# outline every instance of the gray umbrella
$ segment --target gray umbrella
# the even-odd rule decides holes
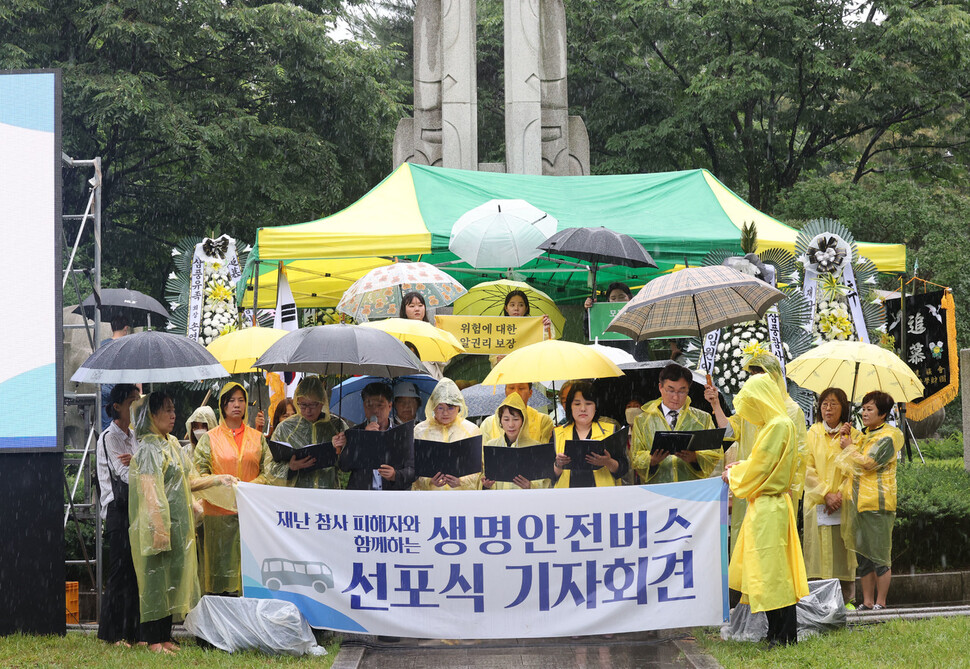
[[[74,382],[103,384],[118,383],[163,383],[175,381],[196,381],[204,379],[225,377],[229,375],[223,366],[199,343],[185,336],[158,331],[149,330],[108,341],[87,359],[72,377]]]
[[[83,313],[88,319],[93,319],[96,305],[101,307],[101,321],[109,322],[117,315],[125,315],[132,326],[148,325],[154,327],[162,326],[169,318],[169,313],[157,300],[140,292],[127,289],[103,289],[98,293],[94,293],[86,298],[79,306],[74,309],[74,313]]]
[[[583,228],[567,228],[556,233],[537,247],[550,253],[585,260],[591,263],[591,277],[595,298],[597,266],[601,263],[642,268],[657,268],[656,264],[643,245],[631,236],[611,230],[602,226]]]
[[[468,416],[473,417],[493,415],[505,398],[504,385],[494,386],[474,385],[461,391],[468,407]],[[552,404],[541,392],[533,392],[527,405],[538,410],[544,410]]]
[[[286,371],[314,373],[324,375],[364,374],[390,378],[410,374],[425,374],[426,369],[421,361],[411,353],[403,343],[392,335],[377,329],[347,325],[326,325],[299,329],[286,335],[270,347],[255,363],[254,367],[274,372]]]

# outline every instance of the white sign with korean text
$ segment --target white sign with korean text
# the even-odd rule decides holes
[[[661,485],[555,490],[418,492],[311,490],[240,483],[237,492],[242,544],[243,589],[246,597],[283,599],[295,603],[312,626],[348,632],[426,638],[515,638],[599,634],[719,624],[727,618],[727,489],[719,478]]]

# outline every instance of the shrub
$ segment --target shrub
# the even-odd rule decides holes
[[[913,464],[900,466],[897,470],[898,498],[896,520],[893,539],[893,568],[899,571],[913,567],[919,570],[970,569],[970,474],[959,466],[949,466]]]
[[[940,460],[956,458],[962,459],[964,450],[962,433],[958,432],[953,432],[944,439],[927,439],[919,442],[919,447],[924,457],[928,460]],[[918,457],[914,448],[914,458]]]

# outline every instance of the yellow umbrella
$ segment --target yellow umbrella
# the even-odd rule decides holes
[[[453,335],[424,321],[398,318],[389,318],[384,320],[362,323],[360,327],[365,327],[382,330],[405,342],[414,344],[422,361],[444,362],[461,353],[467,351]]]
[[[274,328],[252,327],[231,332],[221,336],[211,342],[206,348],[225,368],[230,374],[251,373],[258,371],[252,367],[257,359],[265,353],[267,349],[285,335],[289,331]]]
[[[545,293],[523,282],[502,279],[478,284],[471,288],[453,303],[454,315],[479,316],[503,316],[504,302],[507,294],[515,290],[522,290],[528,297],[531,317],[549,315],[557,337],[562,335],[566,319],[555,304],[554,300]]]
[[[924,386],[908,365],[893,352],[874,345],[856,341],[830,341],[808,351],[786,365],[786,375],[799,386],[818,393],[830,387],[839,387],[849,394],[850,401],[859,402],[869,391],[880,390],[892,396],[895,401],[911,401],[924,396]]]
[[[557,340],[547,340],[518,349],[505,356],[491,371],[482,382],[483,386],[513,383],[529,383],[551,379],[575,379],[617,377],[623,375],[623,371],[614,363],[601,353],[590,347],[572,342]]]

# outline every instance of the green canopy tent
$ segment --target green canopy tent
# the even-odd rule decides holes
[[[740,252],[740,227],[748,221],[757,224],[759,249],[779,247],[793,251],[797,231],[751,207],[704,169],[652,174],[563,177],[521,175],[436,168],[404,163],[361,199],[340,212],[313,222],[258,229],[257,240],[236,291],[240,304],[275,307],[278,265],[283,264],[298,307],[333,307],[351,283],[371,269],[404,257],[438,264],[467,286],[501,277],[505,270],[475,270],[447,250],[452,225],[467,211],[492,199],[523,199],[559,219],[559,228],[603,226],[635,237],[653,257],[660,269],[601,268],[596,277],[600,288],[617,279],[636,285],[678,265],[698,265],[707,253],[718,248]],[[560,302],[588,296],[587,271],[546,255],[515,269],[516,277],[535,285]],[[859,243],[859,250],[885,272],[905,271],[905,248],[901,245]]]

